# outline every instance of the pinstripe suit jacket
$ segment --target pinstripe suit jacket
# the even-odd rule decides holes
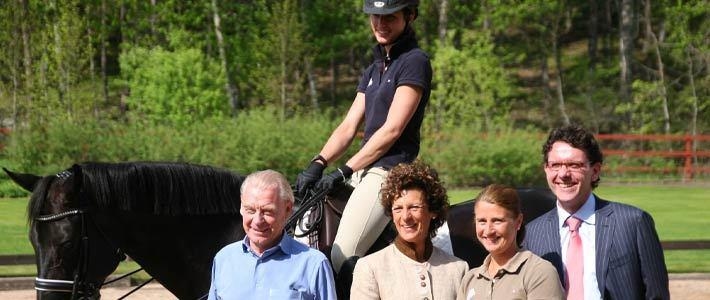
[[[652,218],[648,213],[632,206],[600,199],[595,194],[596,202],[595,216],[596,220],[595,236],[596,260],[596,275],[599,289],[604,299],[669,299],[669,282],[662,249]],[[526,227],[526,235],[523,245],[526,249],[551,262],[557,270],[561,280],[564,284],[564,276],[557,211],[554,209],[530,222]]]

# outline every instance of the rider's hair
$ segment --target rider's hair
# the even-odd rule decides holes
[[[475,199],[473,216],[474,224],[476,219],[475,208],[480,202],[485,202],[499,206],[506,210],[511,218],[516,219],[522,215],[520,198],[515,188],[501,184],[491,184],[484,188]],[[517,230],[516,239],[516,243],[520,248],[525,235],[525,227],[521,225],[520,229]]]
[[[387,216],[392,217],[392,207],[395,200],[401,197],[404,190],[411,190],[415,189],[423,192],[428,210],[437,216],[431,220],[429,228],[429,238],[436,236],[436,230],[446,221],[449,205],[448,197],[446,189],[439,179],[438,172],[425,163],[418,160],[412,163],[402,163],[392,168],[384,182],[381,192],[381,202]]]

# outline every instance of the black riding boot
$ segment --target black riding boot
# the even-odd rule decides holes
[[[359,258],[358,256],[352,256],[345,261],[342,265],[340,271],[336,275],[336,287],[338,299],[343,300],[348,300],[350,297],[350,288],[352,284],[354,268],[356,263]]]

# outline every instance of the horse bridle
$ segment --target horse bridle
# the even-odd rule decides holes
[[[50,215],[41,215],[33,219],[38,222],[52,222],[74,216],[79,216],[81,224],[79,258],[74,273],[74,280],[62,280],[42,278],[38,276],[35,279],[35,291],[52,292],[71,293],[71,299],[78,299],[76,300],[89,299],[96,295],[101,287],[124,278],[142,270],[142,268],[126,274],[114,279],[98,284],[86,281],[88,271],[89,257],[88,252],[89,248],[89,237],[86,229],[85,212],[83,209],[75,209]],[[55,176],[60,179],[65,179],[73,174],[69,171],[64,170]],[[152,278],[138,286],[119,299],[123,299],[154,279]],[[119,248],[117,252],[120,258],[126,258]]]
[[[74,280],[65,280],[49,279],[38,277],[35,278],[35,290],[47,292],[64,292],[73,294],[71,299],[89,299],[96,294],[100,287],[93,283],[86,282],[86,278],[88,270],[88,252],[89,240],[86,228],[84,210],[80,209],[76,209],[51,215],[42,215],[34,219],[38,222],[52,222],[73,216],[79,216],[81,224],[80,246],[78,263],[74,273]]]

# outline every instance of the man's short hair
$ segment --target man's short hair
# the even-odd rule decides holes
[[[244,194],[247,188],[253,188],[259,190],[263,190],[272,188],[276,188],[280,199],[294,203],[294,195],[289,182],[285,177],[285,176],[278,172],[273,170],[261,170],[263,171],[258,171],[251,174],[245,179],[240,188],[240,193]]]

